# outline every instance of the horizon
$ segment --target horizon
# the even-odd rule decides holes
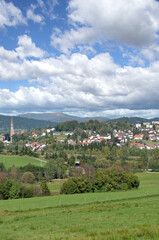
[[[26,112],[28,113],[14,115],[10,114],[12,115],[0,113],[1,116],[7,116],[12,118],[13,117],[23,117],[23,115],[28,114],[40,114],[38,115],[47,114],[53,114],[51,113],[58,114],[63,114],[71,117],[75,117],[84,118],[82,119],[87,118],[105,118],[109,120],[113,120],[123,118],[139,118],[143,119],[141,118],[148,120],[152,120],[156,118],[159,118],[159,117],[155,116],[157,117],[150,117],[148,118],[147,116],[147,118],[139,116],[116,116],[109,118],[111,117],[97,116],[84,116],[86,117],[82,116],[84,117],[81,116],[68,114],[67,113],[51,112]],[[49,121],[51,120],[38,119],[37,120],[45,121]],[[25,115],[24,118],[26,118]],[[31,119],[30,117],[29,119]]]

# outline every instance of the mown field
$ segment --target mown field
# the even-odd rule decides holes
[[[68,195],[63,195],[28,199],[6,200],[0,200],[0,240],[38,239],[43,240],[49,239],[58,240],[66,239],[70,240],[74,239],[103,240],[139,239],[159,239],[159,173],[140,173],[138,175],[141,181],[140,188],[137,190],[119,192],[99,193]],[[58,189],[59,182],[54,182],[54,187]]]
[[[46,161],[41,161],[40,159],[33,157],[25,156],[9,155],[4,155],[0,154],[0,162],[2,162],[7,169],[13,166],[14,165],[16,167],[22,167],[30,163],[37,166],[44,166],[45,162]]]

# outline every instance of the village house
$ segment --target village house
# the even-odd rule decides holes
[[[134,135],[134,140],[142,140],[143,138],[143,134],[138,134]]]
[[[155,144],[147,144],[146,147],[148,150],[152,150],[156,148]]]
[[[132,147],[134,146],[140,149],[144,149],[145,147],[145,145],[140,143],[130,143],[129,146]]]

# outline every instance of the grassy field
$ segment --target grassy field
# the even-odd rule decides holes
[[[90,240],[119,240],[126,239],[131,240],[142,239],[159,239],[159,173],[143,173],[138,175],[141,181],[140,188],[136,190],[121,192],[97,193],[69,195],[64,195],[27,199],[23,199],[0,201],[0,239],[5,240],[36,239],[45,240],[49,239],[54,240],[66,239],[71,240],[75,239]],[[58,182],[54,182],[57,188],[61,184]]]
[[[44,166],[45,162],[46,161],[41,161],[40,159],[32,157],[27,156],[23,156],[9,155],[1,155],[0,153],[0,162],[4,163],[4,164],[7,169],[13,166],[14,165],[16,167],[21,167],[26,165],[30,163],[37,166]]]

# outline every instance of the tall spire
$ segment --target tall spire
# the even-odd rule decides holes
[[[11,126],[10,133],[11,143],[12,141],[12,137],[14,134],[13,120],[13,117],[11,117]]]

